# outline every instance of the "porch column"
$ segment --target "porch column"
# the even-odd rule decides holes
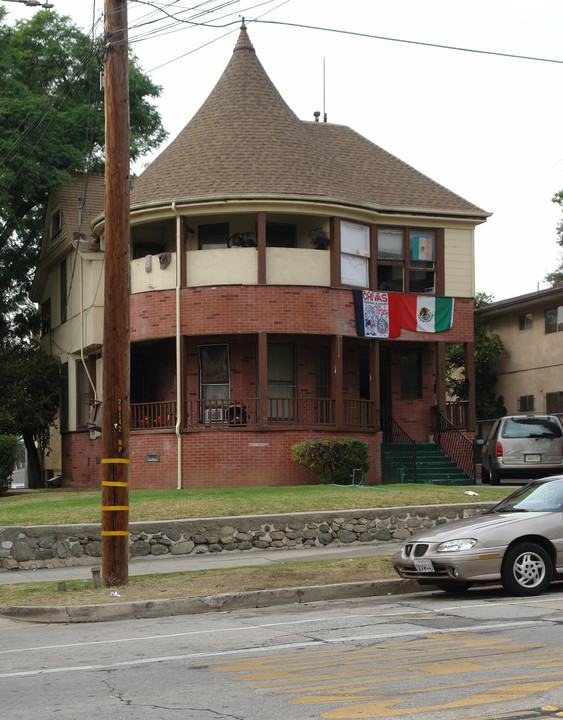
[[[332,380],[332,394],[335,401],[335,424],[337,428],[343,427],[344,423],[343,383],[343,339],[341,335],[334,335],[331,341],[331,358]]]
[[[266,213],[261,211],[257,213],[257,242],[258,264],[258,285],[265,285],[267,281],[266,264]]]
[[[369,366],[370,396],[371,406],[370,410],[372,414],[372,425],[375,432],[379,431],[381,426],[380,419],[380,374],[379,370],[380,356],[380,342],[377,340],[371,340],[369,346]]]
[[[330,222],[330,281],[332,287],[340,287],[342,283],[341,282],[341,221],[339,217],[331,217]]]
[[[445,342],[435,342],[435,365],[436,379],[435,383],[436,387],[436,404],[438,411],[445,413],[446,407],[446,392],[445,369]]]
[[[259,424],[266,430],[268,419],[268,373],[267,350],[267,342],[268,334],[261,331],[258,335],[258,394]]]
[[[476,429],[476,403],[475,380],[475,365],[474,342],[468,342],[464,344],[465,360],[465,375],[467,382],[468,389],[467,423],[467,430],[474,433]]]

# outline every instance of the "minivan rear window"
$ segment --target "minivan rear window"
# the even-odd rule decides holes
[[[520,418],[507,418],[504,424],[501,434],[502,438],[560,438],[562,435],[561,427],[557,421],[549,418],[534,418],[522,417]]]

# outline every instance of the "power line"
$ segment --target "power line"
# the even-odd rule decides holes
[[[353,31],[294,23],[282,21],[268,20],[264,20],[257,18],[251,22],[280,25],[320,31],[386,41],[423,46],[456,51],[526,60],[559,64],[563,64],[563,60],[507,53],[495,51],[481,50],[456,46],[395,38]]]

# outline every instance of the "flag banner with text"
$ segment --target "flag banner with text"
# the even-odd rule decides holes
[[[356,316],[356,322],[357,334],[362,337],[385,338],[394,338],[400,336],[400,319],[401,315],[400,302],[401,294],[363,290],[353,290]]]
[[[401,328],[421,332],[442,332],[451,328],[453,324],[454,308],[454,299],[421,295],[412,295],[364,290],[353,290],[356,320],[356,327],[358,336],[376,338],[395,338],[400,336]]]

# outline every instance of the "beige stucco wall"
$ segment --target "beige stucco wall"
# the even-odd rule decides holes
[[[472,227],[446,227],[445,232],[444,247],[445,257],[445,295],[455,297],[473,297],[475,293],[474,232]]]
[[[498,365],[496,395],[503,395],[505,406],[508,412],[518,411],[518,397],[526,395],[534,395],[534,410],[541,411],[546,410],[545,399],[546,393],[563,391],[563,332],[545,334],[545,307],[532,310],[532,328],[528,330],[519,330],[519,315],[526,313],[524,308],[493,319],[488,320],[491,330],[499,335],[508,353],[508,357],[502,358]]]
[[[131,261],[131,291],[133,294],[141,292],[170,289],[175,287],[176,283],[176,253],[171,253],[171,259],[169,265],[165,268],[161,268],[158,255],[150,256],[150,271],[147,271],[147,260],[145,257],[137,259]]]
[[[318,286],[330,286],[330,252],[326,251],[301,248],[267,248],[266,257],[266,278],[267,284],[280,284]]]
[[[248,285],[258,283],[258,261],[257,248],[228,248],[187,251],[187,287],[210,285],[237,284]]]

